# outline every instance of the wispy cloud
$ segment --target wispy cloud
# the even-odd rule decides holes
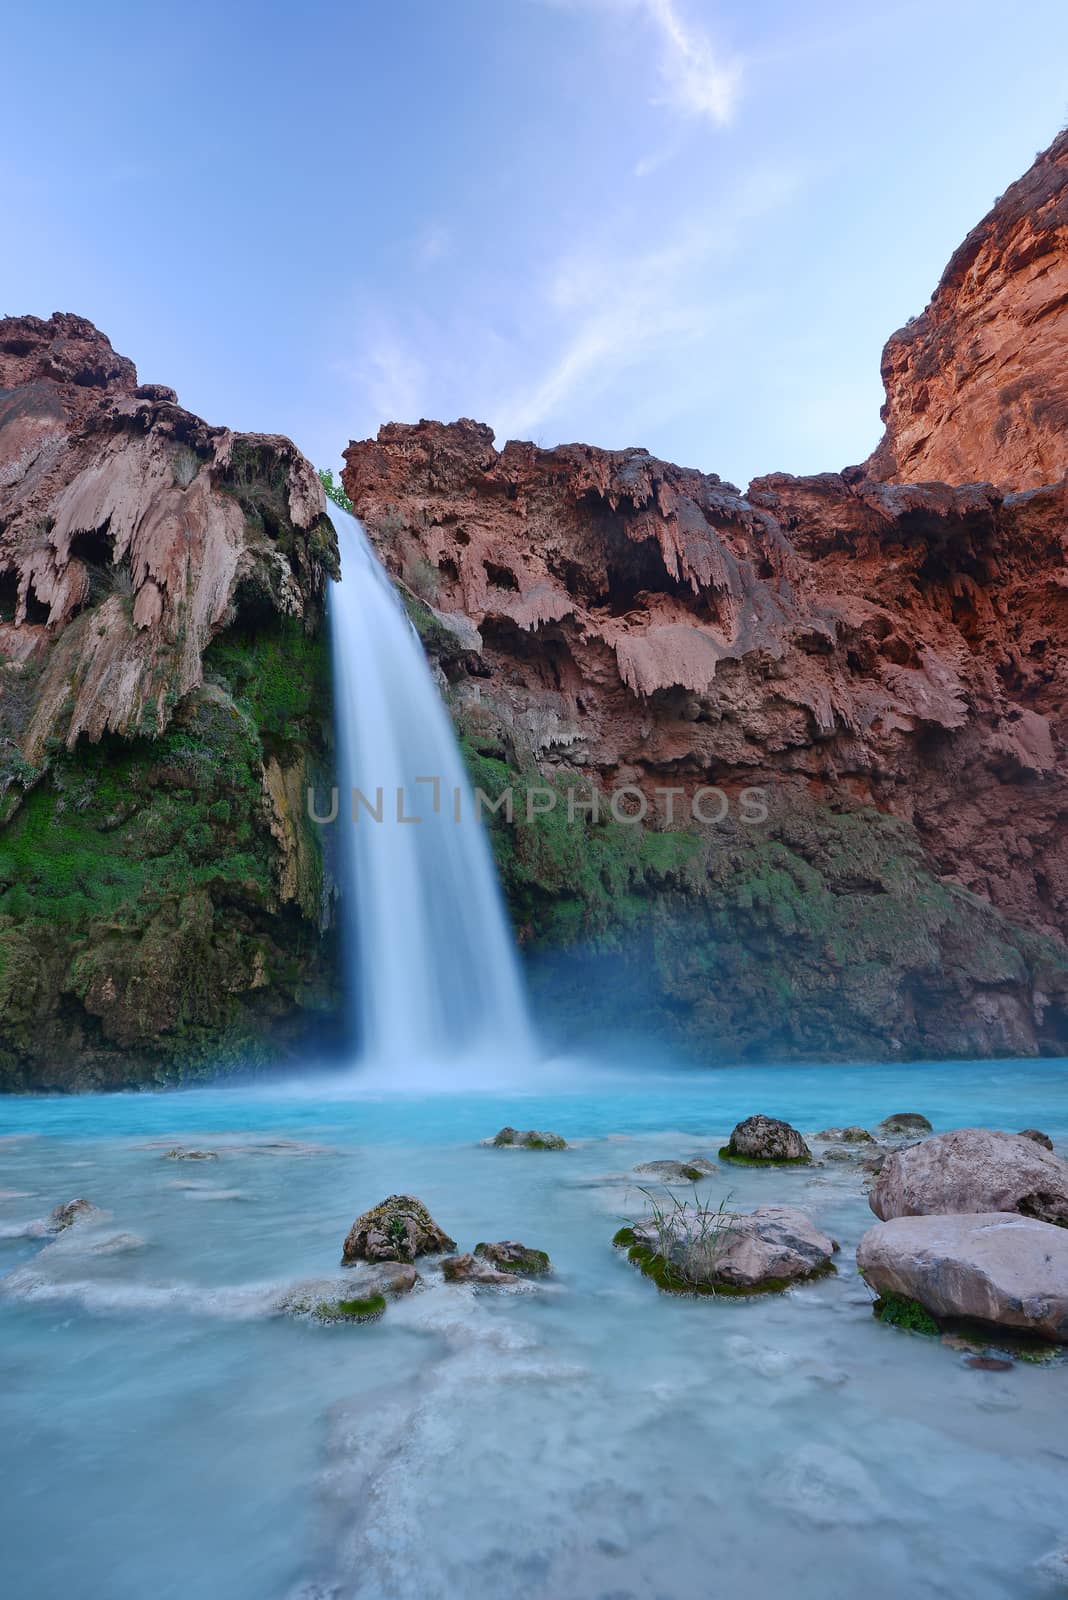
[[[424,226],[415,243],[415,253],[418,263],[423,266],[431,266],[451,255],[453,248],[453,238],[451,229],[440,222],[429,222]]]
[[[742,70],[740,61],[720,54],[704,31],[685,21],[674,0],[644,0],[644,8],[661,35],[662,54],[660,68],[665,101],[684,115],[708,119],[721,126],[729,122],[734,114],[740,90]]]
[[[720,50],[707,30],[695,22],[677,0],[547,0],[551,4],[568,8],[630,14],[650,26],[658,41],[657,72],[660,88],[652,100],[686,117],[708,120],[721,127],[732,120],[741,92],[743,69],[741,59]]]

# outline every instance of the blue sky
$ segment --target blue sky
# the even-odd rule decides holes
[[[342,447],[392,419],[478,417],[504,437],[635,445],[742,483],[763,470],[828,471],[863,458],[879,438],[879,354],[887,334],[924,306],[953,247],[1068,119],[1068,6],[1057,0],[845,4],[828,0],[373,0],[161,5],[55,2],[8,11],[0,149],[0,312],[75,310],[99,324],[147,380],[173,384],[184,404],[216,423],[290,434],[318,464],[338,465]]]

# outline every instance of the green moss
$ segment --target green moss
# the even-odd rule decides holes
[[[887,1292],[876,1300],[873,1307],[873,1313],[878,1320],[888,1325],[927,1336],[939,1335],[941,1329],[937,1322],[917,1300]]]
[[[355,1298],[330,1302],[322,1301],[315,1306],[315,1314],[321,1321],[338,1322],[364,1322],[378,1320],[386,1310],[386,1298],[379,1293],[365,1298]]]
[[[551,1261],[547,1252],[524,1246],[520,1260],[509,1261],[496,1255],[488,1257],[488,1246],[484,1241],[475,1245],[474,1255],[489,1258],[496,1270],[520,1276],[534,1276],[543,1275],[551,1271]]]
[[[737,1165],[760,1168],[809,1166],[813,1164],[811,1156],[788,1158],[760,1158],[731,1153],[728,1146],[722,1146],[717,1152],[719,1160]]]

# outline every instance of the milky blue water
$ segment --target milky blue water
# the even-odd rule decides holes
[[[771,1200],[799,1203],[842,1242],[838,1275],[780,1297],[744,1302],[663,1298],[609,1244],[617,1226],[643,1209],[638,1162],[715,1151],[738,1119],[760,1109],[810,1131],[920,1110],[937,1126],[1043,1127],[1068,1152],[1068,1063],[759,1068],[638,1077],[562,1071],[536,1095],[374,1095],[335,1081],[271,1088],[0,1102],[0,1450],[3,1592],[17,1600],[378,1600],[680,1600],[687,1596],[1027,1598],[1044,1592],[1031,1564],[1068,1536],[1068,1367],[973,1371],[958,1351],[877,1325],[852,1253],[871,1216],[855,1165],[770,1173],[721,1167],[703,1189],[742,1208]],[[325,1326],[278,1314],[288,1284],[336,1274],[342,1239],[355,1214],[396,1190],[418,1194],[465,1249],[482,1239],[517,1238],[550,1252],[557,1271],[545,1286],[505,1293],[448,1285],[427,1265],[423,1287],[371,1325]],[[561,1131],[574,1145],[559,1154],[487,1149],[477,1143],[505,1123]],[[109,1215],[54,1242],[34,1227],[58,1203],[83,1194]],[[212,1162],[174,1162],[164,1152],[179,1143],[217,1152]]]

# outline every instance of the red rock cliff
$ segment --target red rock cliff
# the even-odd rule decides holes
[[[1005,193],[954,254],[927,309],[889,339],[883,354],[885,436],[868,465],[873,476],[896,482],[939,480],[954,484],[988,480],[1007,490],[1029,488],[1059,480],[1068,467],[1068,130],[1035,160],[1034,166]]]

